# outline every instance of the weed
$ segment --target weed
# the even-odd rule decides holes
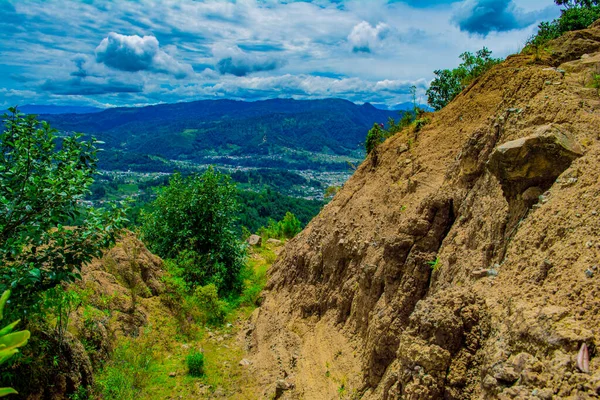
[[[188,368],[189,374],[194,377],[199,377],[203,376],[205,372],[204,367],[204,354],[196,350],[192,350],[187,357],[186,361]]]
[[[434,272],[439,270],[440,265],[440,261],[439,257],[436,257],[436,259],[432,261],[429,261],[428,264]]]
[[[418,132],[425,126],[430,123],[431,120],[428,118],[422,118],[415,120],[414,124],[415,126],[415,131]]]

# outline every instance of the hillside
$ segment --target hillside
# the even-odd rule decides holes
[[[273,267],[265,299],[240,338],[247,344],[259,383],[283,399],[361,398],[366,399],[591,399],[600,396],[600,367],[596,349],[600,339],[600,295],[598,288],[600,253],[599,174],[600,156],[600,95],[593,82],[600,64],[600,23],[589,29],[570,33],[551,43],[552,54],[512,56],[478,79],[441,112],[429,115],[430,123],[417,132],[412,127],[390,138],[366,159],[337,195],[300,235],[289,242]]]
[[[369,128],[376,122],[385,123],[389,117],[399,118],[398,112],[379,110],[368,103],[360,106],[348,101],[336,99],[301,101],[289,99],[275,99],[266,101],[248,102],[225,100],[196,101],[187,103],[167,104],[135,108],[112,108],[98,113],[84,114],[47,115],[40,116],[60,130],[82,132],[95,136],[106,143],[107,153],[102,161],[105,169],[159,170],[166,160],[177,160],[198,163],[212,163],[242,165],[256,167],[284,167],[293,166],[297,169],[309,169],[325,165],[324,170],[331,170],[328,165],[337,163],[337,169],[346,167],[346,157],[360,157],[362,150],[361,144]]]

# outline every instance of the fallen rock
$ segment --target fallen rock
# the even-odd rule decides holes
[[[247,240],[247,242],[249,245],[258,247],[262,245],[262,237],[258,235],[252,234]]]
[[[253,363],[249,360],[247,359],[242,359],[239,363],[240,366],[248,366],[252,364]]]
[[[176,372],[173,371],[169,373],[169,377],[174,378],[172,377],[176,377],[177,373],[176,375]]]
[[[289,390],[293,388],[293,384],[289,383],[285,380],[283,379],[279,379],[276,381],[275,388],[275,394],[274,398],[277,399],[281,397],[285,391]]]
[[[283,244],[284,243],[280,240],[272,238],[269,238],[267,241],[268,244],[272,244],[276,246],[279,246]]]
[[[488,276],[490,271],[491,270],[485,269],[476,269],[471,272],[471,275],[476,279],[480,279]]]

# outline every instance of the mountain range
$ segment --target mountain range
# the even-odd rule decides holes
[[[74,131],[92,135],[106,143],[103,168],[114,169],[164,169],[164,162],[220,163],[258,167],[293,167],[299,169],[310,169],[316,165],[321,169],[328,169],[327,165],[345,166],[347,160],[362,157],[362,143],[368,131],[374,123],[386,123],[389,117],[397,119],[401,116],[398,111],[380,110],[368,103],[360,105],[341,99],[307,100],[274,99],[262,101],[250,102],[228,100],[207,100],[183,103],[154,105],[142,107],[112,108],[98,112],[82,114],[48,114],[39,116],[59,130],[69,132]]]

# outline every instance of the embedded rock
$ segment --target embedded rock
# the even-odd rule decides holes
[[[487,164],[488,168],[500,182],[507,198],[511,198],[533,187],[542,192],[542,188],[547,188],[555,181],[557,177],[569,167],[573,161],[583,155],[583,151],[581,147],[571,135],[553,125],[546,125],[538,128],[533,135],[507,142],[499,146],[493,151]]]

